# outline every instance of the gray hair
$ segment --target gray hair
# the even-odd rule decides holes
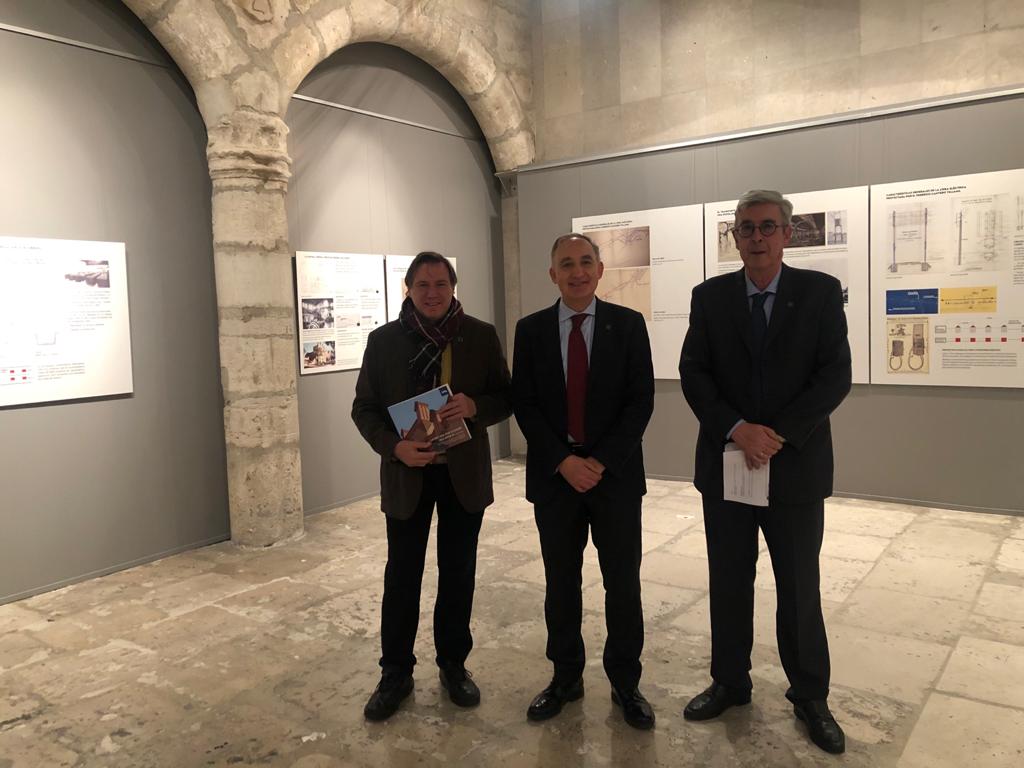
[[[551,248],[550,255],[552,259],[560,245],[564,242],[571,239],[580,239],[589,243],[593,250],[595,256],[600,262],[600,250],[595,241],[585,234],[571,232],[559,236],[555,240]]]
[[[790,226],[793,208],[792,203],[775,190],[750,190],[742,195],[737,202],[735,216],[737,220],[743,210],[758,204],[774,204],[778,206],[783,220],[779,223],[783,226]]]

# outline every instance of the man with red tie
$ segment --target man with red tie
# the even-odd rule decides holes
[[[641,439],[653,410],[654,382],[650,345],[643,315],[633,310],[599,300],[594,296],[604,268],[596,244],[586,235],[570,233],[554,240],[549,274],[562,296],[553,306],[522,318],[516,328],[513,372],[513,411],[527,441],[526,496],[534,505],[546,577],[545,618],[548,632],[547,655],[555,667],[552,681],[530,704],[526,716],[535,722],[557,716],[565,703],[582,698],[586,653],[581,632],[583,552],[590,534],[597,549],[606,592],[607,638],[603,656],[604,668],[612,688],[611,697],[631,727],[650,730],[656,721],[652,708],[639,691],[644,634],[640,582],[641,546],[641,499],[646,491]]]

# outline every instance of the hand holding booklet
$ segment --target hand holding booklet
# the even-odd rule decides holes
[[[760,468],[752,469],[747,468],[744,452],[734,442],[728,442],[723,453],[723,498],[728,501],[733,501],[755,506],[768,507],[769,477],[770,462],[766,462]]]
[[[388,407],[388,411],[400,437],[411,441],[431,442],[433,452],[444,453],[448,448],[470,440],[471,434],[465,422],[461,417],[441,418],[438,413],[448,402],[452,394],[449,385],[443,384],[438,387]]]

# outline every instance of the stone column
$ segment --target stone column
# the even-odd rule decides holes
[[[503,270],[505,293],[505,322],[506,330],[505,349],[511,368],[514,351],[514,340],[516,323],[522,316],[521,289],[521,279],[517,177],[514,171],[498,173],[502,189],[501,210],[502,230]],[[526,440],[514,419],[509,419],[510,449],[513,455],[526,455]]]
[[[287,127],[280,117],[241,109],[223,117],[209,131],[208,159],[213,186],[212,209],[222,385],[224,396],[231,539],[242,546],[267,546],[300,535],[303,529],[299,428],[297,402],[295,309],[285,204],[290,162],[287,152]]]

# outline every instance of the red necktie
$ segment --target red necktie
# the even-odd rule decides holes
[[[588,358],[586,344],[581,329],[582,323],[587,316],[586,314],[577,314],[571,317],[573,323],[568,340],[567,365],[567,378],[566,382],[568,414],[568,431],[573,440],[582,443],[586,440],[584,427],[588,368]]]

